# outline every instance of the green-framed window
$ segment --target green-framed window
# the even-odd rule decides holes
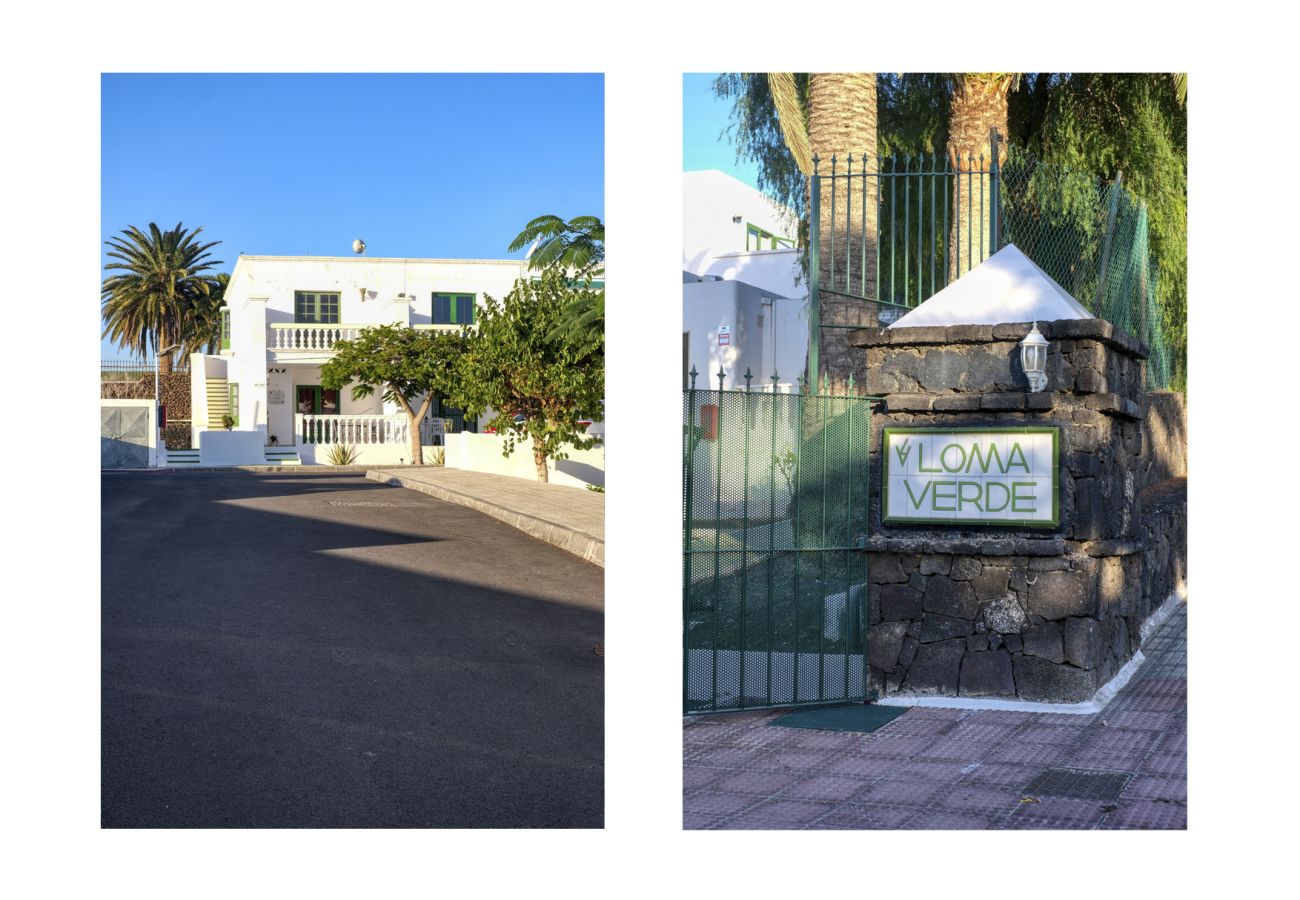
[[[303,323],[338,324],[340,305],[338,292],[295,291],[294,319],[295,323]]]
[[[230,311],[228,307],[220,309],[220,346],[222,350],[227,350],[231,348]]]
[[[776,249],[790,249],[794,248],[794,242],[790,239],[776,235],[755,225],[747,223],[746,242],[746,251]]]
[[[233,419],[235,427],[239,425],[239,387],[238,383],[230,383],[228,387],[229,413]]]
[[[463,294],[434,292],[432,299],[432,313],[431,320],[433,324],[474,324],[475,318],[475,294]]]
[[[318,385],[296,385],[295,390],[295,411],[300,414],[309,415],[336,415],[340,413],[340,396],[338,390],[328,389],[323,389]]]

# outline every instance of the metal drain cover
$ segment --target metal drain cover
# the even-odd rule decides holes
[[[1032,795],[1044,795],[1103,801],[1116,800],[1130,779],[1130,774],[1063,768],[1053,768],[1042,771],[1026,788],[1025,793]]]
[[[397,507],[399,504],[393,502],[377,501],[360,501],[330,500],[328,505],[342,507]]]

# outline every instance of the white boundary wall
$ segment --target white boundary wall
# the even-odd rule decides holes
[[[149,436],[147,464],[150,468],[160,466],[157,413],[157,406],[154,399],[106,399],[100,398],[99,403],[100,407],[148,408],[148,432]]]
[[[535,481],[536,473],[531,440],[519,442],[509,457],[502,456],[503,440],[499,435],[462,432],[446,435],[445,465],[449,467],[514,477]],[[548,483],[583,488],[588,485],[604,486],[604,445],[598,445],[588,450],[568,449],[569,458],[561,460],[548,459]]]

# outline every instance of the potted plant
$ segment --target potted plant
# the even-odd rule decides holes
[[[221,419],[222,426],[227,430],[232,430],[235,423],[235,420],[233,416],[229,414],[224,414]]]

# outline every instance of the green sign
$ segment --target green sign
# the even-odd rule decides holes
[[[1059,427],[1026,427],[1022,428],[963,428],[945,429],[885,428],[883,438],[884,448],[883,519],[887,523],[1004,525],[1022,527],[1054,527],[1059,525]]]

